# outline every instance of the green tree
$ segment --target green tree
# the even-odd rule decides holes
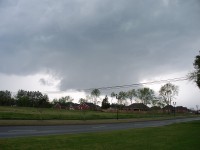
[[[18,106],[27,107],[31,107],[34,105],[32,104],[31,103],[31,102],[28,96],[28,92],[24,90],[19,90],[17,93],[16,97],[16,101]]]
[[[18,106],[31,107],[49,107],[49,99],[47,95],[43,95],[41,92],[37,91],[31,91],[19,90],[17,93],[16,98],[16,102]]]
[[[139,98],[143,104],[148,105],[146,104],[151,104],[151,101],[155,99],[155,94],[153,90],[149,88],[145,87],[146,88],[141,88],[137,90],[137,95],[136,93],[137,98]]]
[[[79,101],[80,104],[83,103],[87,102],[87,100],[82,98],[80,98]]]
[[[95,105],[97,104],[97,100],[101,93],[99,89],[94,89],[91,93],[92,98],[93,96],[93,101]]]
[[[110,108],[110,102],[109,104],[107,94],[104,99],[102,101],[102,109],[106,109]]]
[[[161,98],[157,103],[157,107],[158,106],[161,108],[163,108],[165,105],[163,101],[162,100]]]
[[[69,96],[64,96],[66,97],[62,97],[58,99],[53,99],[52,104],[54,105],[58,103],[63,106],[65,106],[69,104],[70,102],[71,104],[74,99],[73,98]]]
[[[195,69],[195,71],[191,73],[189,73],[188,77],[189,79],[194,81],[198,87],[199,89],[200,87],[200,55],[197,55],[195,58],[193,65]]]
[[[44,94],[44,96],[43,94],[41,98],[40,96],[40,99],[38,101],[38,107],[49,107],[50,105],[48,95]]]
[[[162,107],[160,106],[161,104],[158,98],[155,97],[155,98],[151,100],[151,105],[154,106],[159,106]]]
[[[53,104],[51,105],[54,105],[58,103],[58,99],[56,98],[54,98],[51,103]]]
[[[175,98],[178,94],[178,86],[174,85],[170,83],[168,83],[164,85],[160,88],[159,95],[160,95],[162,100],[164,104],[169,105],[171,105],[171,103]]]
[[[73,98],[69,96],[64,96],[66,97],[62,97],[58,99],[58,102],[61,104],[65,104],[69,102],[72,102],[74,99]]]
[[[113,91],[111,94],[111,99],[112,97],[111,102],[112,105],[112,101],[114,97],[115,99],[116,95]]]
[[[3,106],[10,106],[15,104],[15,102],[13,98],[12,97],[11,92],[6,90],[7,91],[0,91],[0,105]]]

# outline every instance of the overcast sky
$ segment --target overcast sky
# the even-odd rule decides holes
[[[193,62],[195,57],[200,49],[200,0],[61,0],[57,1],[53,0],[0,0],[0,90],[10,90],[15,92],[19,89],[47,91],[64,91],[72,89],[79,89],[96,88],[106,86],[129,84],[184,76],[193,70]],[[195,107],[196,103],[200,105],[200,92],[196,85],[190,82],[186,81],[185,82],[173,83],[179,85],[180,93],[176,100],[178,104],[190,107]],[[151,88],[158,90],[158,85]]]

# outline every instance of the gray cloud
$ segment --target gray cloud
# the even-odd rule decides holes
[[[0,72],[8,74],[26,75],[49,71],[62,78],[60,89],[62,90],[74,88],[85,88],[125,84],[137,82],[141,79],[175,72],[191,70],[193,59],[200,45],[200,32],[199,28],[200,24],[199,16],[200,12],[200,4],[198,0],[176,0],[172,1],[168,0],[152,0],[148,1],[132,0],[123,1],[121,0],[87,0],[83,1],[77,0],[62,0],[58,1],[36,0],[32,1],[20,0],[13,1],[5,0],[0,0]]]
[[[43,85],[47,86],[45,85],[50,86],[54,84],[52,82],[47,80],[48,79],[41,78],[39,81],[41,85]]]

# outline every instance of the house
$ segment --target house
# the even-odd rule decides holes
[[[162,108],[163,112],[168,112],[169,113],[174,112],[174,107],[171,105],[166,105],[166,106]]]
[[[89,105],[88,105],[85,103],[81,103],[78,107],[79,110],[89,110]]]
[[[81,103],[78,107],[79,110],[100,110],[101,109],[100,106],[96,105],[92,103],[84,102],[85,103]]]
[[[179,106],[178,105],[175,109],[176,112],[185,113],[189,112],[188,111],[187,107]]]
[[[134,103],[126,107],[128,110],[137,111],[148,111],[149,109],[149,107],[142,103]]]
[[[61,109],[61,105],[58,103],[57,103],[52,107],[56,109]]]
[[[67,102],[64,106],[65,106],[65,109],[70,110],[77,110],[79,105],[79,104],[71,102]]]
[[[160,111],[161,109],[161,107],[157,106],[153,106],[149,109],[152,111]]]
[[[63,109],[70,110],[74,110],[78,109],[77,106],[78,108],[78,104],[72,102],[68,102],[64,104],[56,103],[53,107],[53,108],[58,109]]]

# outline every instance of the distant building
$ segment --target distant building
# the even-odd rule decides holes
[[[174,106],[170,105],[168,105],[164,107],[163,110],[164,112],[168,112],[171,113],[175,111],[175,112],[180,113],[186,113],[190,111],[186,108],[188,107],[178,106],[174,108]]]
[[[58,109],[63,109],[70,110],[74,110],[78,109],[78,105],[80,105],[72,102],[68,102],[62,105],[60,103],[56,103],[53,107],[53,108]]]
[[[85,103],[81,103],[78,107],[79,110],[101,110],[100,106],[96,105],[92,103],[84,102]]]
[[[163,112],[167,112],[170,113],[174,111],[174,107],[171,105],[166,105],[166,106],[162,108]]]
[[[134,103],[126,107],[127,110],[136,111],[148,111],[149,109],[149,107],[142,103]]]
[[[71,102],[67,102],[65,105],[65,109],[70,110],[77,110],[79,105],[79,104]]]
[[[161,109],[161,107],[157,106],[152,106],[150,109],[150,110],[155,111],[160,111]]]
[[[78,107],[79,110],[89,110],[90,107],[88,107],[90,106],[85,103],[81,103]]]
[[[186,108],[188,107],[178,106],[175,108],[175,109],[176,112],[185,113],[190,111]]]
[[[52,107],[56,109],[61,109],[61,105],[58,103],[57,103]]]

